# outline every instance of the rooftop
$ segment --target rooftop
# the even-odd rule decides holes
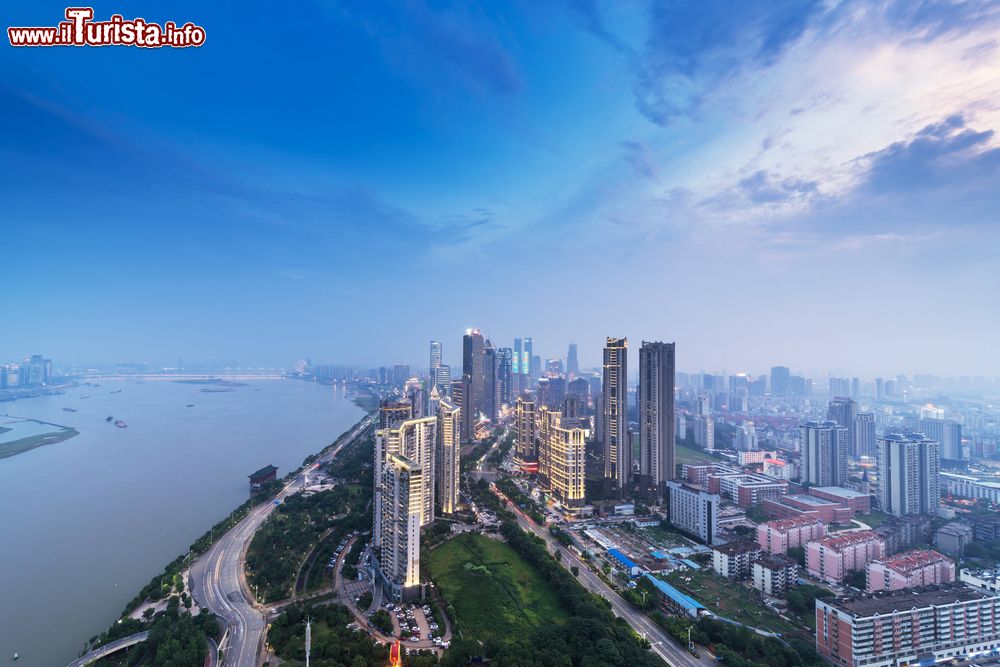
[[[678,590],[666,582],[648,573],[643,576],[650,581],[660,592],[682,607],[689,610],[699,610],[704,609],[703,605],[696,600]]]
[[[827,486],[823,487],[811,487],[809,491],[817,491],[850,499],[853,498],[863,497],[867,495],[853,490],[837,486]]]
[[[769,521],[766,525],[775,530],[783,531],[798,527],[812,525],[818,523],[823,523],[814,515],[801,515],[785,519]]]
[[[809,495],[801,494],[796,494],[794,495],[785,496],[785,500],[790,500],[804,504],[818,507],[825,506],[837,505],[835,502]]]
[[[714,550],[727,555],[734,555],[753,552],[762,550],[760,545],[755,542],[747,540],[737,540],[714,547]]]
[[[919,589],[908,589],[871,595],[846,598],[838,598],[827,603],[831,606],[855,617],[866,617],[890,614],[896,612],[999,597],[995,594],[991,594],[967,587],[959,582],[950,584]]]
[[[868,530],[864,530],[835,535],[828,536],[818,541],[823,545],[834,550],[838,550],[870,540],[879,540],[880,538],[874,531]]]
[[[896,555],[882,561],[885,566],[891,569],[904,574],[908,574],[919,568],[929,565],[941,562],[954,563],[951,559],[936,551],[932,550],[911,550]]]

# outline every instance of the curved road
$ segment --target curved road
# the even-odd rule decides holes
[[[634,630],[650,642],[652,650],[668,664],[674,667],[702,667],[715,663],[709,659],[699,660],[673,640],[670,636],[647,616],[634,608],[592,571],[589,566],[572,551],[564,547],[551,537],[547,530],[537,525],[529,518],[496,487],[492,487],[495,494],[508,504],[508,508],[513,511],[521,528],[534,534],[543,540],[551,553],[560,552],[562,556],[561,565],[568,570],[571,565],[577,565],[579,572],[578,581],[589,591],[599,595],[610,602],[614,614],[624,619]]]
[[[104,645],[71,662],[68,667],[82,667],[125,648],[137,644],[146,640],[148,636],[148,631],[143,631],[114,641]]]
[[[191,569],[192,593],[199,606],[208,608],[224,620],[226,630],[218,648],[224,652],[223,667],[256,667],[259,662],[266,624],[264,609],[253,601],[253,595],[246,584],[244,563],[245,553],[254,534],[275,508],[280,501],[302,489],[305,484],[307,475],[331,460],[346,446],[359,437],[372,422],[371,417],[365,417],[338,444],[302,470],[271,500],[254,508],[249,514],[213,544],[212,548],[194,562]]]

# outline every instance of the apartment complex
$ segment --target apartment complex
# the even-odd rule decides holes
[[[381,467],[380,487],[381,499],[375,519],[380,537],[380,549],[378,554],[379,570],[383,579],[383,585],[395,600],[412,598],[419,587],[420,581],[420,535],[425,487],[431,486],[420,465],[404,456],[397,454],[389,454]]]
[[[805,547],[808,542],[820,540],[826,536],[826,525],[813,515],[802,515],[796,517],[772,521],[758,525],[757,530],[757,542],[764,551],[771,554],[786,554],[789,548]]]
[[[755,542],[747,540],[737,540],[713,548],[713,570],[721,576],[733,579],[743,579],[750,577],[752,564],[761,554],[761,547]]]
[[[707,544],[714,544],[718,526],[718,512],[721,501],[719,494],[713,494],[673,481],[667,481],[667,499],[669,520],[676,527],[700,539]]]
[[[855,667],[892,667],[957,658],[961,659],[1000,648],[1000,596],[954,583],[915,591],[904,590],[859,597],[816,601],[816,649],[819,654],[836,665]]]
[[[950,583],[955,580],[955,564],[953,560],[936,551],[930,550],[911,550],[885,559],[869,563],[867,567],[867,591],[872,592],[884,590],[892,591]]]
[[[553,495],[567,508],[579,508],[585,504],[585,444],[587,431],[581,427],[579,420],[563,417],[560,411],[555,411],[543,406],[538,411],[535,429],[538,440],[538,473]]]
[[[751,570],[752,585],[766,595],[777,597],[783,597],[786,591],[794,584],[796,579],[797,565],[794,561],[784,556],[765,554],[752,563]]]
[[[840,535],[832,535],[816,541],[809,542],[806,547],[806,566],[811,575],[831,583],[840,583],[848,572],[864,570],[869,562],[881,558],[885,551],[884,541],[873,531],[859,531]]]

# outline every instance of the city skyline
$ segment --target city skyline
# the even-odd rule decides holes
[[[13,248],[7,268],[25,282],[6,296],[5,348],[42,350],[57,359],[237,358],[268,366],[304,354],[337,362],[374,363],[388,351],[410,363],[426,360],[425,341],[475,324],[505,343],[527,330],[549,356],[564,356],[568,339],[580,344],[580,366],[595,366],[609,325],[636,340],[675,340],[684,352],[681,368],[737,368],[761,356],[798,368],[845,368],[858,375],[922,372],[946,375],[1000,375],[992,344],[1000,312],[986,306],[1000,289],[996,223],[1000,73],[995,36],[1000,14],[991,3],[751,3],[697,7],[581,2],[493,7],[303,4],[293,13],[271,16],[182,1],[168,8],[141,2],[131,8],[152,20],[191,19],[208,29],[201,49],[146,52],[133,49],[4,49],[0,56],[0,118],[4,123],[4,239]],[[430,313],[411,300],[395,304],[410,333],[404,342],[370,318],[344,321],[342,313],[361,312],[371,294],[398,289],[402,273],[391,266],[406,264],[409,289],[428,294],[446,274],[473,277],[449,284],[450,301],[464,306]],[[580,298],[614,303],[613,313],[572,307],[551,318],[551,291],[537,288],[569,274]],[[43,2],[7,8],[11,25],[41,25],[61,19],[65,6]],[[814,308],[851,313],[803,331],[791,324],[796,314]],[[930,303],[948,311],[899,333],[887,316],[926,313]],[[498,318],[491,294],[517,294],[518,307]],[[323,32],[325,40],[300,41],[296,28],[306,23]],[[260,51],[244,37],[267,30],[270,45]],[[233,73],[195,84],[191,74],[208,70]],[[954,324],[962,313],[975,314],[975,327]],[[66,77],[68,58],[86,77]],[[616,265],[615,284],[598,267]]]

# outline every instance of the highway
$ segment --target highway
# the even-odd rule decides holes
[[[82,667],[125,648],[137,644],[146,640],[148,636],[148,631],[143,631],[114,641],[104,645],[71,662],[68,667]]]
[[[609,601],[615,614],[626,620],[631,627],[650,642],[653,651],[672,667],[701,667],[715,663],[706,658],[702,662],[680,646],[663,630],[648,617],[634,608],[594,573],[586,563],[573,552],[555,541],[545,529],[537,525],[501,492],[493,486],[494,492],[502,499],[515,514],[518,522],[522,528],[535,534],[545,542],[549,551],[553,553],[557,551],[562,554],[561,564],[568,569],[572,565],[577,565],[579,572],[578,580],[585,588]]]
[[[245,580],[245,554],[253,535],[280,502],[303,488],[307,475],[331,460],[368,428],[372,421],[369,417],[356,424],[346,437],[342,437],[337,444],[299,472],[273,499],[258,506],[212,545],[210,549],[193,563],[191,570],[192,594],[199,606],[208,608],[219,616],[225,625],[225,632],[218,648],[224,652],[223,667],[257,667],[267,625],[263,607],[256,604]]]

